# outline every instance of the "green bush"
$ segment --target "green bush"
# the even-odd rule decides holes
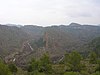
[[[11,73],[7,65],[5,65],[1,60],[0,63],[0,75],[11,75]]]
[[[40,71],[47,73],[52,73],[52,67],[50,59],[48,55],[49,54],[45,54],[41,57],[40,62]]]
[[[92,74],[93,75],[100,75],[100,72],[98,70],[97,72]]]
[[[95,52],[91,52],[89,55],[90,60],[88,61],[92,64],[96,64],[97,62],[97,54]]]
[[[28,66],[28,72],[32,72],[38,70],[39,72],[40,66],[40,61],[38,61],[34,59],[32,59],[32,60]]]
[[[80,74],[83,75],[88,75],[90,74],[86,71],[81,71]]]
[[[46,74],[36,71],[32,72],[28,75],[44,75]]]
[[[65,72],[64,75],[81,75],[77,72]]]
[[[96,71],[100,71],[100,59],[98,59],[97,62],[98,65]]]
[[[81,69],[81,65],[82,67],[81,62],[82,57],[78,52],[74,51],[69,54],[68,64],[67,64],[71,69],[71,71],[80,71]]]
[[[46,74],[52,73],[52,67],[50,59],[48,55],[46,54],[45,54],[40,58],[42,59],[38,60],[33,59],[29,65],[28,68],[28,72],[33,72],[38,71],[39,72],[48,73]]]
[[[12,73],[16,73],[17,72],[17,68],[15,64],[12,63],[8,65],[9,68]]]

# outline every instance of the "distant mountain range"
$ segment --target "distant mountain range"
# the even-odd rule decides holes
[[[22,27],[23,25],[11,24],[0,24],[2,25],[11,26]]]
[[[0,55],[3,57],[5,57],[15,52],[20,52],[24,53],[26,52],[26,53],[28,57],[26,58],[32,57],[30,56],[38,57],[40,55],[45,52],[49,52],[51,57],[52,58],[59,57],[65,54],[66,51],[71,52],[69,51],[76,50],[80,52],[87,52],[91,49],[89,47],[88,49],[88,44],[94,39],[98,37],[100,37],[100,26],[86,25],[81,25],[76,23],[72,23],[69,25],[52,26],[50,26],[46,27],[30,25],[24,25],[26,26],[20,25],[7,24],[5,25],[0,25]],[[33,51],[30,50],[31,47],[35,50]],[[28,56],[27,52],[30,52],[29,56]],[[26,54],[22,54],[23,56],[24,55]],[[37,55],[38,53],[38,56]]]

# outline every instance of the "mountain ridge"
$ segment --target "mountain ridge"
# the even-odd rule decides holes
[[[70,27],[70,24],[69,26],[65,25],[53,26],[44,27],[40,26],[27,25],[19,27],[13,26],[0,25],[0,55],[4,57],[10,57],[5,60],[12,58],[10,59],[13,59],[13,57],[16,57],[17,61],[16,59],[17,64],[19,61],[24,62],[22,61],[27,59],[25,57],[28,59],[34,56],[34,57],[38,58],[41,57],[42,54],[46,52],[49,52],[52,59],[58,57],[56,58],[63,56],[66,52],[66,51],[70,52],[71,51],[76,50],[80,52],[88,52],[87,44],[97,37],[100,37],[100,26],[86,25],[79,25],[81,24],[73,25],[77,23],[72,23]],[[32,47],[34,51],[30,50],[30,47]],[[21,59],[19,60],[19,55]]]

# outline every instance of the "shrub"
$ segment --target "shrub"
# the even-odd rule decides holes
[[[77,72],[65,72],[64,75],[81,75]]]

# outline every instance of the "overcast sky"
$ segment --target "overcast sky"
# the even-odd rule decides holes
[[[68,24],[72,22],[80,23],[81,24],[100,24],[100,0],[0,0],[0,23],[3,24],[11,23],[14,24],[31,24],[47,26],[48,25],[67,24]]]

